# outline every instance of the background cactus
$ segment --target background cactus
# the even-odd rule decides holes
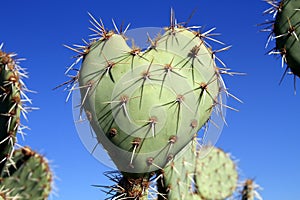
[[[266,24],[270,24],[268,28],[270,29],[271,33],[268,40],[275,39],[276,41],[276,45],[273,51],[272,49],[269,54],[281,55],[282,59],[282,68],[286,63],[286,69],[284,75],[284,77],[289,70],[294,76],[294,86],[296,89],[296,76],[300,77],[300,43],[299,39],[300,31],[299,25],[300,13],[300,1],[296,0],[284,0],[280,1],[270,0],[264,0],[272,6],[264,12],[273,15],[275,19]]]
[[[42,200],[48,199],[48,197],[51,191],[53,178],[52,173],[49,168],[48,161],[41,155],[33,151],[28,147],[24,147],[24,148],[16,150],[13,155],[13,162],[2,175],[0,182],[6,189],[12,191],[8,194],[11,196],[17,196],[21,199],[24,200],[28,199],[29,200],[33,199]]]
[[[27,73],[18,65],[18,60],[13,57],[17,55],[13,53],[5,53],[2,49],[2,45],[0,45],[0,199],[6,200],[15,199],[29,200],[33,199],[46,200],[51,192],[53,179],[47,160],[44,157],[33,151],[28,147],[15,150],[15,144],[17,140],[17,132],[23,134],[22,129],[24,128],[20,122],[20,114],[23,113],[23,117],[26,117],[27,112],[33,108],[26,107],[26,103],[31,103],[31,101],[26,95],[27,88],[22,80],[23,77],[27,77]]]
[[[200,146],[196,138],[178,154],[175,157],[159,174],[160,180],[157,181],[158,186],[158,199],[168,199],[172,200],[191,199],[204,199],[208,200],[210,199],[221,200],[231,196],[235,193],[238,181],[238,173],[234,162],[228,154],[224,153],[221,149],[207,146],[203,147]]]
[[[238,179],[238,175],[237,168],[235,162],[231,159],[229,155],[222,150],[218,148],[205,147],[201,149],[198,153],[197,162],[195,166],[195,179],[197,191],[202,198],[207,199],[211,199],[220,200],[225,199],[233,195],[237,187]],[[202,153],[208,150],[209,151],[208,155],[202,159],[200,159]]]
[[[2,51],[2,45],[0,45],[0,173],[3,171],[6,161],[10,159],[14,145],[16,141],[16,134],[18,130],[20,121],[20,114],[22,106],[21,99],[21,91],[23,86],[20,82],[20,75],[18,66],[16,62],[13,58],[14,54],[12,53],[6,53]]]

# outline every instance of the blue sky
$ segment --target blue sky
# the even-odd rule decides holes
[[[75,0],[71,1],[46,0],[42,1],[33,0],[23,1],[10,0],[1,2],[1,21],[0,42],[4,42],[4,50],[17,52],[19,56],[28,59],[20,64],[28,70],[30,77],[26,82],[29,88],[39,93],[30,95],[35,106],[41,109],[30,113],[28,122],[22,121],[32,129],[27,131],[26,140],[19,143],[28,145],[47,156],[52,162],[57,179],[55,184],[58,189],[58,196],[53,196],[53,200],[86,199],[104,199],[103,193],[97,188],[92,187],[93,184],[108,184],[108,180],[101,174],[109,169],[92,157],[82,144],[77,134],[72,115],[72,102],[64,103],[67,93],[60,90],[53,91],[52,88],[67,80],[64,74],[65,69],[73,62],[74,53],[64,47],[63,44],[81,43],[81,38],[87,38],[90,33],[88,12],[92,13],[96,18],[101,18],[108,28],[113,28],[111,21],[112,17],[119,25],[122,21],[131,24],[131,28],[146,27],[160,27],[168,25],[170,8],[174,8],[178,21],[183,21],[187,19],[192,11],[197,7],[197,11],[190,22],[191,25],[201,25],[207,30],[216,26],[216,32],[221,33],[218,39],[233,47],[229,50],[218,55],[233,71],[248,73],[244,76],[224,77],[227,86],[233,94],[244,100],[243,104],[237,102],[232,99],[228,99],[228,104],[240,110],[239,112],[227,111],[227,118],[228,126],[224,128],[217,145],[237,158],[241,176],[253,178],[265,189],[260,193],[266,200],[300,199],[297,182],[300,178],[299,140],[300,96],[293,93],[293,76],[287,76],[280,86],[279,81],[284,71],[280,66],[280,59],[265,54],[275,43],[271,43],[269,49],[264,48],[268,34],[259,32],[260,28],[256,26],[267,18],[261,13],[269,6],[260,0],[250,1],[215,1],[201,0],[173,1],[169,0],[161,1],[157,0],[149,1],[98,1],[94,0],[84,1]]]

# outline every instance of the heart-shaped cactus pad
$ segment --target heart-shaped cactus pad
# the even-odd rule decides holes
[[[220,70],[216,65],[215,53],[204,40],[204,35],[198,31],[171,23],[170,27],[162,29],[163,32],[154,38],[148,37],[149,46],[143,50],[132,44],[132,48],[128,44],[126,34],[115,31],[107,31],[102,24],[93,23],[99,28],[95,31],[99,36],[86,46],[82,54],[82,63],[78,73],[74,80],[78,81],[81,95],[81,106],[93,130],[97,143],[102,145],[119,170],[123,172],[138,173],[151,172],[161,168],[192,140],[194,136],[209,120],[215,105],[220,105],[220,91],[224,89],[223,81],[220,75]]]

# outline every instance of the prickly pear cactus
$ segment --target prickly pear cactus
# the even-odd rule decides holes
[[[174,158],[170,158],[170,162],[160,171],[159,176],[161,177],[159,181],[157,181],[159,194],[158,196],[158,200],[163,199],[177,200],[186,199],[192,199],[191,197],[196,189],[192,187],[195,185],[194,177],[195,173],[195,167],[197,156],[197,142],[195,137],[184,149],[182,149]]]
[[[191,139],[194,134],[208,121],[220,88],[218,77],[212,53],[194,33],[184,28],[174,28],[174,30],[168,30],[158,42],[156,49],[145,52],[129,47],[122,35],[112,34],[107,38],[93,43],[85,56],[81,67],[79,79],[79,86],[82,90],[82,96],[87,98],[83,101],[85,110],[91,117],[91,123],[99,141],[106,149],[115,163],[121,171],[135,173],[152,172],[165,165],[169,156],[177,154]]]
[[[195,173],[195,179],[197,191],[202,198],[209,200],[220,200],[225,199],[233,194],[236,189],[238,180],[238,175],[236,165],[229,155],[222,150],[218,148],[212,147],[206,147],[209,153],[207,154],[205,148],[198,152],[198,157],[196,160],[197,162],[195,168],[196,168]],[[201,159],[203,152],[206,156]]]
[[[299,24],[300,20],[300,0],[281,0],[283,1],[266,0],[272,7],[266,10],[265,13],[273,14],[274,20],[269,22],[270,26],[269,28],[271,32],[270,39],[276,39],[276,47],[269,54],[281,55],[282,59],[282,65],[286,64],[286,69],[284,75],[290,70],[296,81],[296,76],[300,77],[300,40],[299,42],[300,28]]]
[[[210,119],[214,106],[221,105],[220,91],[225,90],[224,84],[220,74],[225,73],[227,69],[217,67],[215,52],[211,50],[204,39],[213,29],[203,34],[198,31],[176,24],[172,11],[171,18],[171,25],[163,30],[162,34],[156,38],[149,38],[150,44],[147,49],[141,49],[133,44],[131,48],[127,43],[125,33],[118,31],[107,31],[102,22],[92,17],[91,23],[95,26],[94,30],[97,36],[84,46],[68,47],[80,54],[74,64],[78,63],[82,59],[80,69],[76,69],[73,64],[67,71],[75,70],[79,72],[69,81],[64,83],[72,90],[79,88],[81,95],[81,107],[94,131],[97,142],[103,146],[123,176],[119,183],[119,187],[124,189],[126,198],[144,198],[152,172],[163,169],[177,153],[190,144],[196,134]]]
[[[26,119],[26,113],[34,108],[27,107],[25,104],[32,101],[24,94],[28,90],[24,84],[22,78],[27,76],[27,74],[18,64],[19,59],[15,59],[16,54],[10,53],[5,53],[2,49],[2,45],[0,45],[0,199],[8,200],[13,199],[28,199],[47,200],[51,189],[52,179],[52,174],[49,168],[48,163],[45,158],[33,151],[28,147],[20,149],[14,151],[14,147],[17,139],[16,134],[18,132],[22,134],[22,129],[25,129],[20,124],[20,116],[21,112]]]
[[[30,200],[34,199],[39,200],[47,200],[51,190],[52,180],[53,179],[52,174],[49,168],[48,161],[44,157],[33,151],[29,147],[25,147],[14,151],[13,158],[13,163],[5,170],[0,179],[0,185],[5,187],[4,188],[8,191],[10,196],[18,197],[23,200]]]
[[[20,81],[20,75],[18,66],[16,62],[13,58],[14,54],[10,53],[6,53],[1,50],[2,45],[0,45],[0,174],[3,170],[6,162],[11,156],[12,152],[16,139],[16,134],[19,126],[21,107],[22,109],[21,97],[21,93],[22,85]]]
[[[224,153],[221,149],[213,147],[200,147],[196,140],[190,142],[192,143],[175,156],[175,157],[162,171],[161,175],[163,182],[158,181],[159,195],[160,193],[158,200],[163,199],[175,200],[188,199],[223,200],[233,195],[237,187],[238,175],[235,163],[229,156],[228,154]]]

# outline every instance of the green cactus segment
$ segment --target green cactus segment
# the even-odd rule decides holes
[[[18,129],[19,125],[21,106],[21,100],[20,95],[22,86],[19,80],[20,79],[19,74],[15,61],[10,54],[3,52],[0,47],[0,174],[3,170],[6,162],[11,156],[13,147],[15,143],[16,139],[16,133]]]
[[[162,185],[159,187],[159,191],[162,197],[159,197],[159,199],[182,200],[180,199],[196,199],[196,197],[192,198],[194,190],[193,185],[195,184],[194,179],[194,175],[196,159],[197,154],[196,149],[196,145],[197,141],[193,140],[172,159],[166,166],[162,171],[161,175],[163,176]]]
[[[21,200],[30,200],[34,199],[39,200],[43,200],[47,199],[51,191],[52,179],[52,174],[49,168],[48,162],[40,155],[33,151],[27,147],[16,150],[13,155],[13,160],[14,164],[8,167],[8,171],[5,171],[0,181],[0,185],[3,185],[6,189],[10,189],[10,195],[12,196],[19,195]]]
[[[176,155],[184,146],[188,144],[201,127],[209,120],[212,109],[215,104],[221,85],[213,54],[196,33],[184,28],[175,28],[166,31],[164,35],[156,40],[158,45],[150,46],[144,53],[137,47],[129,48],[123,36],[114,33],[91,44],[85,56],[80,70],[79,81],[84,109],[90,121],[98,140],[108,152],[120,171],[135,173],[151,172],[164,167],[170,155]]]
[[[207,156],[201,159],[197,159],[195,177],[197,192],[202,198],[209,200],[221,200],[226,198],[232,195],[235,190],[237,186],[238,173],[237,172],[235,163],[231,159],[229,155],[224,152],[220,149],[212,147],[211,147],[201,149],[198,156],[201,157],[201,154],[207,155],[206,151],[210,151]]]
[[[294,75],[300,77],[300,43],[299,39],[300,35],[300,0],[284,0],[280,2],[274,25],[274,32],[276,39],[276,49],[281,52],[281,54],[288,67]]]

